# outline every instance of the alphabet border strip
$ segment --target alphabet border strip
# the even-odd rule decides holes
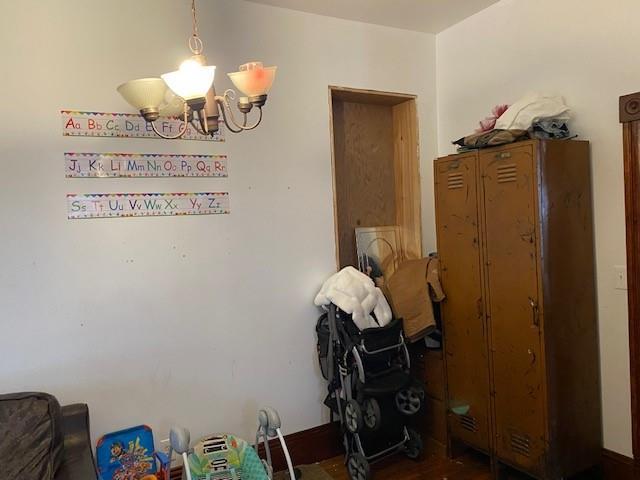
[[[109,218],[120,217],[159,216],[198,215],[217,214],[230,214],[229,192],[199,192],[197,193],[108,193],[86,194],[67,194],[67,203],[68,219]]]
[[[130,138],[149,138],[162,139],[152,131],[151,125],[147,123],[141,115],[136,114],[61,110],[61,124],[63,136],[117,137]],[[173,117],[162,117],[156,121],[156,128],[168,135],[173,135],[178,132],[183,122],[180,118]],[[180,139],[185,140],[216,141],[223,142],[224,138],[222,127],[212,136],[201,135],[190,124],[185,135]]]
[[[118,153],[64,152],[65,166],[65,177],[70,178],[101,178],[164,177],[215,177],[224,178],[228,177],[227,165],[228,161],[227,155],[207,155]]]

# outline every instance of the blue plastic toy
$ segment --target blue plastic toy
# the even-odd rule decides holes
[[[148,475],[155,475],[158,480],[169,480],[169,459],[164,453],[155,451],[152,429],[145,424],[104,435],[97,442],[96,451],[98,472],[101,480],[139,480]]]

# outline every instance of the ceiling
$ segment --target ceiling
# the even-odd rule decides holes
[[[327,16],[429,33],[437,33],[486,8],[499,0],[247,0],[253,2]]]

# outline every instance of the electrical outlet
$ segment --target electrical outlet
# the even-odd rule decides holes
[[[161,452],[166,454],[168,455],[170,447],[169,438],[160,440],[161,448]]]
[[[625,265],[614,265],[615,283],[615,290],[627,290],[627,271]]]
[[[169,453],[170,447],[170,443],[168,438],[160,440],[161,450],[161,452],[165,453],[167,456]],[[178,459],[179,461],[180,457],[174,452],[173,451],[171,461],[173,465]]]

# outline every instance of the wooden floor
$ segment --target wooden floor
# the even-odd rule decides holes
[[[393,456],[372,466],[373,480],[491,480],[491,475],[487,457],[470,451],[453,460],[431,454],[427,454],[421,461],[412,461],[400,455]],[[636,479],[640,477],[626,471],[621,475],[613,472],[602,474],[601,469],[594,469],[572,478],[574,480],[617,480]],[[350,480],[344,464],[344,457],[340,456],[324,461],[319,464],[334,480]],[[530,476],[508,469],[500,473],[502,479],[509,480],[532,480]]]
[[[397,455],[372,466],[374,480],[490,480],[490,471],[487,462],[481,457],[470,454],[466,454],[454,460],[450,460],[433,455],[426,455],[422,461],[412,461],[404,457]],[[335,480],[349,480],[343,457],[336,457],[319,463]]]

